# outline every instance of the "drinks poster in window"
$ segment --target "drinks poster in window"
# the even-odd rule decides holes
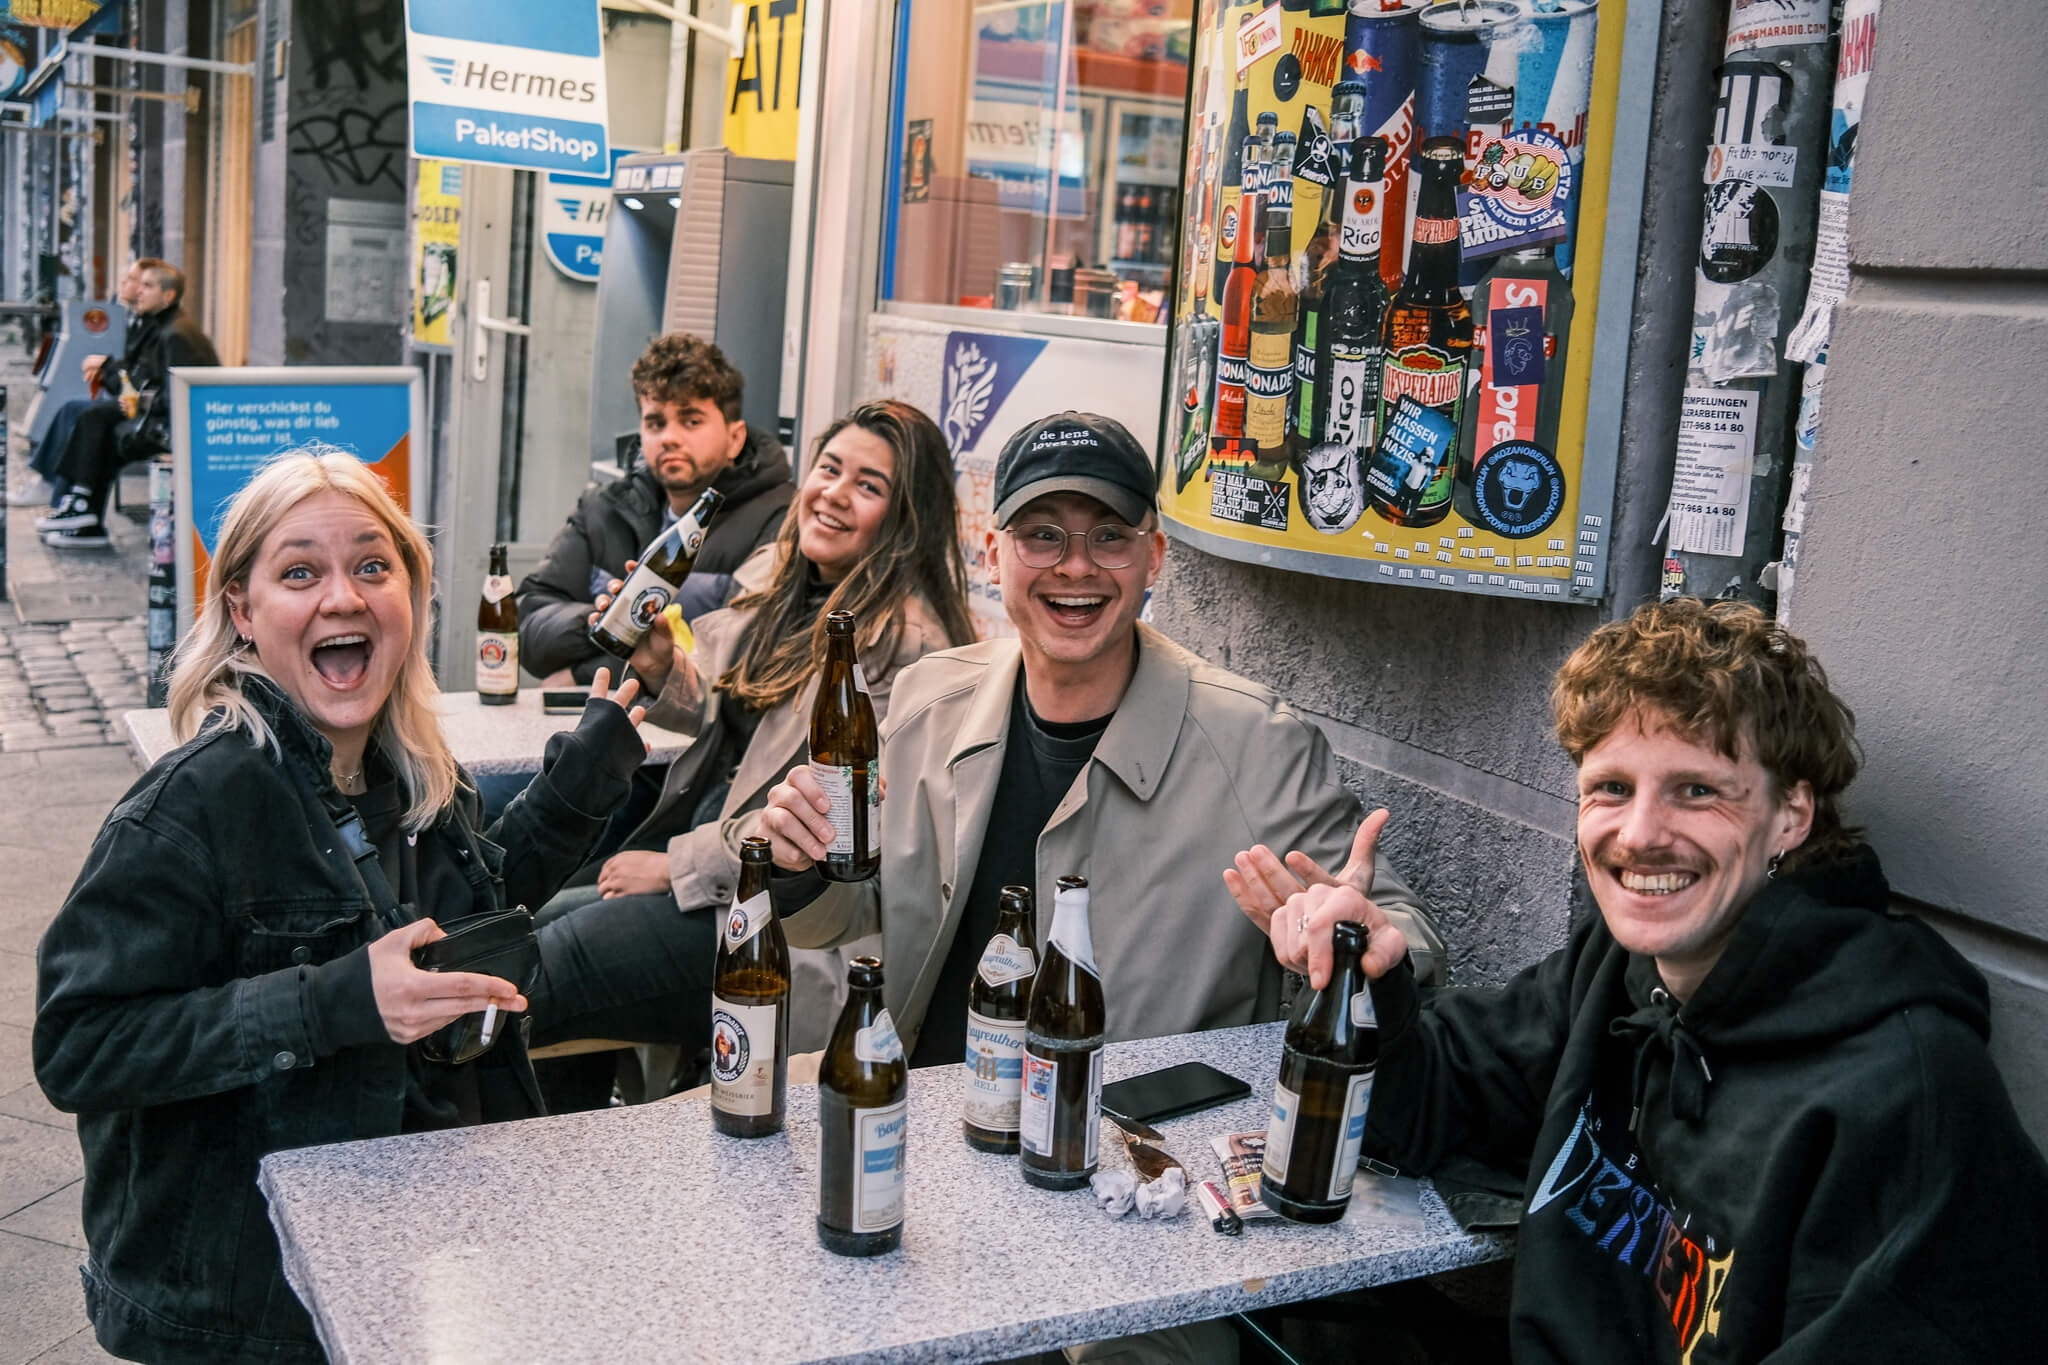
[[[1171,285],[1172,328],[1160,446],[1162,510],[1170,533],[1213,554],[1303,572],[1412,587],[1573,602],[1602,596],[1615,453],[1611,434],[1589,451],[1588,420],[1628,0],[1480,0],[1467,4],[1265,6],[1242,0],[1197,0],[1179,241],[1213,246],[1183,253]],[[1275,328],[1292,326],[1286,370]],[[1247,225],[1260,237],[1236,250]],[[1602,375],[1623,360],[1602,355]]]

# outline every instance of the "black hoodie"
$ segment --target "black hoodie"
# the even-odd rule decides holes
[[[636,557],[664,526],[669,500],[642,459],[626,477],[587,488],[538,567],[521,582],[517,591],[522,667],[537,678],[567,666],[578,682],[589,683],[599,667],[618,668],[588,637],[588,617],[602,580],[625,577],[625,561]],[[789,457],[772,434],[750,425],[746,444],[737,458],[711,485],[728,500],[709,528],[690,577],[676,600],[691,619],[724,605],[734,592],[734,573],[753,551],[775,539],[794,494]]]
[[[1526,1174],[1510,1329],[1516,1361],[1983,1361],[2032,1359],[2048,1340],[2048,1169],[2022,1130],[1988,1054],[1987,990],[1982,976],[1929,927],[1886,909],[1889,892],[1874,855],[1862,848],[1849,860],[1772,881],[1744,913],[1724,954],[1683,1007],[1664,990],[1653,961],[1624,951],[1595,917],[1561,950],[1497,990],[1445,991],[1421,1006],[1405,965],[1373,984],[1383,1043],[1367,1136],[1367,1152],[1425,1172],[1455,1152]]]

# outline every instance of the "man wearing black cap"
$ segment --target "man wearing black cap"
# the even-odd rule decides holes
[[[1166,554],[1154,502],[1153,461],[1117,421],[1071,411],[1030,424],[1007,441],[996,464],[994,575],[1017,635],[929,655],[899,675],[881,745],[885,790],[881,875],[864,883],[826,883],[813,868],[830,836],[829,806],[807,767],[796,768],[770,792],[764,823],[779,868],[773,891],[792,946],[827,947],[880,930],[889,967],[884,998],[914,1066],[963,1062],[968,984],[993,931],[1000,887],[1013,882],[1035,887],[1041,928],[1050,923],[1054,879],[1072,873],[1090,878],[1093,945],[1104,983],[1110,1041],[1246,1024],[1280,1017],[1284,977],[1221,880],[1231,851],[1259,844],[1306,852],[1328,867],[1346,860],[1359,807],[1340,783],[1324,736],[1266,689],[1201,660],[1137,619]],[[1399,876],[1369,854],[1357,881],[1402,928],[1420,976],[1442,979],[1442,943]]]

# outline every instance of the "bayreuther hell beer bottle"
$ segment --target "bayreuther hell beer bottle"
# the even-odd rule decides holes
[[[477,620],[476,690],[483,705],[510,705],[516,701],[518,686],[518,617],[505,544],[495,544],[490,549],[489,571],[483,585]]]
[[[1233,261],[1220,298],[1222,313],[1219,333],[1214,410],[1211,421],[1210,445],[1217,452],[1245,442],[1253,295],[1257,276],[1252,250],[1253,242],[1262,237],[1265,217],[1263,198],[1254,194],[1242,205]]]
[[[690,509],[653,540],[640,554],[636,567],[590,633],[591,641],[618,658],[627,659],[656,617],[666,608],[691,571],[709,525],[725,501],[724,494],[707,488]]]
[[[1299,1222],[1326,1223],[1340,1220],[1347,1207],[1362,1146],[1377,1056],[1377,1028],[1361,963],[1369,935],[1362,924],[1343,920],[1334,927],[1335,966],[1330,984],[1298,1001],[1285,1034],[1284,1049],[1266,1141],[1260,1199],[1276,1212]]]
[[[1376,448],[1366,474],[1374,510],[1394,526],[1425,527],[1440,521],[1449,512],[1473,338],[1473,319],[1457,284],[1461,257],[1456,191],[1463,167],[1463,144],[1455,138],[1430,138],[1414,157],[1421,180],[1407,274],[1386,315]]]
[[[849,965],[847,998],[822,1061],[817,1088],[821,1134],[820,1202],[817,1225],[820,1243],[829,1251],[846,1256],[878,1256],[901,1245],[907,1122],[907,1067],[895,1026],[881,998],[882,964],[875,956],[859,956]]]
[[[963,1111],[965,1141],[976,1150],[1006,1154],[1018,1151],[1020,1093],[1030,996],[1037,968],[1033,894],[1028,886],[1008,885],[1001,889],[995,929],[969,982]]]
[[[856,619],[851,611],[832,611],[826,618],[827,651],[811,720],[809,744],[809,765],[830,802],[834,835],[825,858],[816,865],[827,880],[851,882],[872,878],[879,869],[879,804],[881,800],[878,729],[868,687],[856,656]]]
[[[1044,957],[1032,989],[1028,1014],[1020,1111],[1020,1166],[1025,1182],[1045,1189],[1068,1190],[1085,1186],[1097,1168],[1103,1047],[1106,1024],[1103,988],[1093,957],[1087,880],[1077,875],[1058,879],[1053,920]]]
[[[784,1128],[790,992],[790,959],[784,931],[769,902],[770,844],[764,837],[742,839],[738,890],[723,927],[716,956],[712,992],[712,1067],[711,1102],[715,1129],[727,1135],[748,1138],[778,1133]]]

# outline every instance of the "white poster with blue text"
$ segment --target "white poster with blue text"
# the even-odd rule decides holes
[[[406,0],[411,155],[580,175],[607,176],[610,168],[600,0],[553,0],[549,3],[504,4],[494,0]]]

